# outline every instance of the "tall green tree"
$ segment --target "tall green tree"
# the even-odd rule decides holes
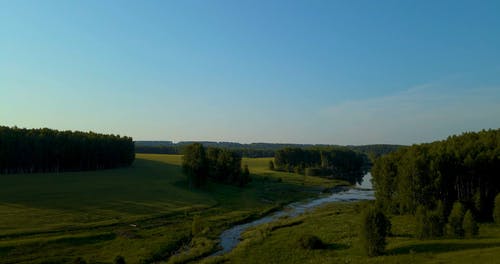
[[[464,237],[463,221],[465,213],[463,205],[459,202],[455,202],[448,218],[448,234],[452,236],[459,237]]]
[[[270,159],[269,164],[268,166],[269,170],[275,170],[274,162],[271,160]]]
[[[187,176],[190,188],[198,188],[202,186],[206,183],[208,177],[209,169],[209,165],[206,157],[205,150],[202,144],[194,143],[184,149],[184,153],[182,161],[182,165],[183,169]]]
[[[247,164],[245,164],[243,170],[243,171],[240,178],[240,182],[239,184],[240,186],[244,186],[245,185],[251,181],[250,172]]]
[[[498,193],[495,198],[494,205],[493,217],[496,224],[499,225],[500,225],[500,193]]]
[[[471,211],[472,210],[467,210],[467,212],[465,213],[462,225],[462,227],[464,231],[465,236],[469,238],[477,236],[479,233],[479,227]]]
[[[389,220],[385,215],[383,211],[373,206],[369,206],[371,207],[366,208],[362,215],[362,218],[360,234],[361,241],[367,255],[370,256],[377,256],[383,254],[385,250],[386,242],[386,237],[390,230],[391,224]]]

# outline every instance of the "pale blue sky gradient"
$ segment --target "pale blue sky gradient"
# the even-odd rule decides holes
[[[0,125],[92,131],[133,136],[137,140],[195,140],[347,144],[388,143],[409,144],[442,139],[451,134],[500,127],[500,1],[62,1],[0,1]]]

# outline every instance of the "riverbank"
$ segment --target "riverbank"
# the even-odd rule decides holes
[[[225,255],[206,258],[199,262],[204,264],[223,263],[282,263],[286,264],[321,263],[461,263],[500,263],[500,227],[492,224],[480,224],[480,236],[473,239],[455,239],[445,238],[430,240],[420,240],[415,237],[415,219],[411,216],[391,216],[392,235],[387,238],[386,254],[378,257],[367,257],[359,241],[359,228],[361,212],[369,201],[343,202],[326,204],[306,213],[294,218],[283,218],[273,222],[250,228],[242,234],[242,241],[235,249]],[[302,236],[315,235],[323,242],[323,247],[318,249],[304,249],[299,242]]]
[[[374,200],[374,194],[372,190],[368,189],[349,188],[342,186],[343,187],[333,188],[333,192],[326,196],[321,194],[320,197],[306,201],[299,202],[295,202],[286,206],[283,209],[266,216],[247,223],[235,226],[223,232],[220,237],[220,243],[221,249],[213,254],[213,256],[223,255],[229,252],[237,246],[241,238],[241,234],[250,228],[276,221],[283,218],[291,219],[305,213],[310,210],[328,203],[349,201]]]
[[[364,189],[360,188],[364,182],[364,187],[371,187],[371,175],[368,173],[363,179],[361,185],[355,186],[347,186],[343,184],[328,188],[320,192],[318,192],[316,197],[312,197],[306,200],[298,201],[289,204],[271,213],[250,221],[250,219],[241,224],[236,224],[223,231],[215,242],[212,240],[203,239],[203,243],[196,243],[200,238],[195,237],[188,247],[186,246],[169,259],[169,263],[181,263],[189,261],[198,260],[203,257],[210,255],[211,257],[223,255],[228,253],[237,246],[241,238],[241,234],[250,228],[277,221],[283,218],[291,219],[300,215],[312,209],[331,202],[362,200],[370,200],[375,198],[371,189]],[[331,191],[331,193],[325,193],[325,190]],[[209,245],[207,248],[207,242]]]

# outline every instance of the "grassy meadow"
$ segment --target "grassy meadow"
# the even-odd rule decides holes
[[[187,189],[187,181],[180,168],[181,155],[138,154],[133,166],[126,168],[88,172],[71,172],[67,173],[0,175],[0,263],[71,263],[78,257],[82,257],[89,263],[111,263],[117,255],[123,255],[128,263],[155,262],[182,263],[191,262],[214,263],[500,263],[500,227],[490,224],[480,224],[480,237],[473,239],[453,239],[417,240],[414,234],[415,224],[412,216],[395,216],[391,218],[393,235],[388,238],[387,255],[371,258],[366,257],[360,245],[358,236],[360,212],[364,202],[329,204],[293,219],[285,219],[253,228],[244,233],[244,240],[231,252],[223,256],[206,257],[216,249],[218,235],[229,226],[261,216],[290,202],[314,196],[321,190],[343,183],[335,181],[267,170],[269,158],[244,159],[242,164],[248,164],[254,180],[245,188],[212,183],[200,190]],[[326,244],[324,249],[309,250],[301,248],[298,241],[302,235],[316,235]],[[202,232],[190,240],[194,215],[199,215]]]
[[[386,255],[372,258],[367,257],[359,242],[358,234],[360,219],[360,212],[367,202],[357,202],[353,203],[334,203],[323,206],[296,218],[286,219],[252,228],[243,234],[243,241],[233,251],[226,255],[204,259],[202,263],[338,263],[500,263],[500,227],[493,224],[480,224],[480,237],[472,239],[452,239],[446,238],[431,240],[419,240],[415,238],[415,219],[410,216],[395,216],[391,218],[393,234],[387,239]],[[320,238],[325,245],[323,249],[303,249],[299,243],[299,239],[304,235],[314,235]]]
[[[193,216],[200,215],[204,229],[204,239],[198,252],[188,258],[195,258],[213,250],[219,233],[232,224],[257,217],[292,201],[314,196],[321,190],[338,184],[342,182],[267,170],[269,158],[243,159],[243,164],[248,164],[253,178],[252,182],[245,188],[212,183],[200,190],[189,190],[186,178],[181,171],[181,155],[138,154],[132,167],[99,171],[33,174],[0,175],[0,263],[68,263],[81,256],[89,263],[111,263],[117,255],[123,255],[128,263],[135,263],[165,260],[177,249],[189,240]]]

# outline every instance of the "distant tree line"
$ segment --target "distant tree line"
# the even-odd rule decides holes
[[[309,149],[295,148],[285,148],[275,152],[274,164],[270,164],[270,168],[272,167],[277,170],[300,173],[312,176],[330,176],[334,178],[346,180],[352,183],[360,182],[364,174],[363,168],[365,155],[354,151],[344,147],[326,147],[324,148],[313,148]]]
[[[134,144],[131,137],[121,137],[117,135],[107,135],[88,132],[59,131],[47,128],[39,129],[24,129],[15,127],[11,127],[0,126],[0,174],[19,173],[56,172],[71,171],[104,169],[130,165],[135,159]]]
[[[137,146],[136,144],[135,148],[135,152],[138,153],[157,154],[182,154],[182,147],[176,146]]]
[[[135,146],[135,153],[162,154],[182,154],[184,149],[190,145],[185,145],[179,146]],[[270,150],[252,149],[247,148],[241,149],[229,149],[233,152],[237,153],[243,157],[255,158],[264,157],[270,157],[274,156],[274,151]],[[210,148],[212,147],[207,147]]]
[[[201,143],[195,143],[185,147],[183,153],[182,167],[188,178],[190,187],[198,188],[206,184],[207,180],[210,179],[216,182],[241,186],[246,185],[250,180],[248,166],[245,166],[242,170],[241,161],[241,155],[237,152],[226,149],[212,147],[206,148]]]
[[[500,129],[466,133],[459,136],[452,136],[445,140],[426,144],[422,144],[401,148],[394,152],[377,159],[371,170],[373,177],[377,202],[394,213],[415,213],[420,206],[428,210],[435,210],[442,205],[444,213],[439,213],[442,217],[450,212],[455,202],[459,202],[465,207],[463,211],[469,210],[480,219],[487,220],[491,219],[495,196],[500,192]]]
[[[349,146],[345,146],[348,148],[355,151],[365,153],[369,159],[370,164],[372,162],[377,158],[386,154],[388,154],[397,150],[402,147],[404,147],[402,145],[380,144],[372,144],[370,145]]]
[[[317,148],[322,148],[341,147],[334,145],[323,145],[301,144],[260,143],[256,143],[244,144],[232,142],[219,142],[203,141],[197,142],[185,141],[174,143],[171,141],[135,141],[135,153],[171,154],[182,154],[184,148],[194,143],[202,144],[205,148],[214,147],[228,149],[238,153],[243,157],[257,158],[258,157],[274,157],[277,150],[288,148],[300,148],[304,149]],[[361,152],[367,154],[366,158],[368,162],[368,156],[372,159],[389,153],[401,147],[400,145],[374,144],[376,145],[345,146],[345,148],[350,149],[357,152]]]

